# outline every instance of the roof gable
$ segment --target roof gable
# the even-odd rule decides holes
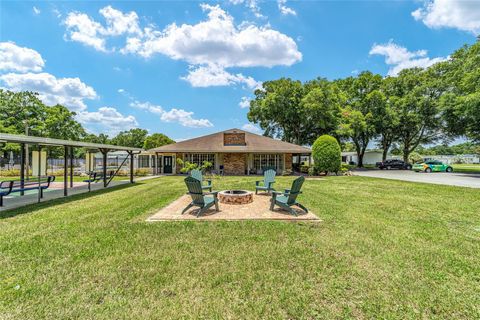
[[[149,150],[151,152],[182,152],[186,153],[193,152],[202,152],[206,153],[213,152],[237,153],[246,152],[269,153],[311,153],[310,149],[305,147],[259,135],[238,129],[231,129],[187,140],[168,145],[163,146]],[[232,144],[230,139],[225,140],[225,134],[231,136],[234,134],[244,135],[245,142],[239,141]]]

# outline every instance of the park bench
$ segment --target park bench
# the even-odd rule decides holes
[[[93,171],[89,173],[89,178],[82,181],[88,183],[88,190],[91,191],[91,183],[96,183],[100,181],[103,181],[103,171],[101,172]],[[114,175],[115,174],[114,170],[110,170],[112,171],[108,171],[107,174],[106,178],[107,180],[111,179]]]
[[[51,183],[55,180],[55,176],[45,176],[47,177],[33,178],[30,180],[16,180],[4,181],[0,182],[0,206],[3,206],[3,197],[8,195],[12,193],[21,192],[32,190],[40,190],[40,198],[43,198],[43,190],[48,189]]]

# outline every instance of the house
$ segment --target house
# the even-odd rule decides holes
[[[177,164],[177,159],[200,165],[206,160],[213,164],[212,171],[219,173],[223,173],[227,175],[261,174],[264,167],[274,167],[279,174],[292,172],[294,155],[298,159],[303,155],[311,156],[311,149],[290,143],[255,134],[238,129],[228,130],[159,147],[147,151],[150,155],[155,155],[155,173],[159,174],[180,173],[180,168]]]
[[[377,161],[378,162],[382,162],[382,151],[377,151],[371,150],[373,151],[365,151],[363,159],[363,164],[366,165],[375,165]],[[358,163],[358,157],[356,152],[342,152],[342,162],[348,164],[357,165]]]

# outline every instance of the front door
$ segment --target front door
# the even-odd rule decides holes
[[[163,157],[164,161],[164,171],[162,171],[166,174],[173,173],[172,170],[173,169],[172,156],[165,156]]]

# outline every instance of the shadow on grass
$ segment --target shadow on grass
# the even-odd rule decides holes
[[[129,188],[136,186],[146,184],[142,181],[138,181],[133,184],[124,184],[116,186],[109,187],[105,189],[101,189],[92,191],[54,199],[46,200],[42,202],[29,204],[19,208],[8,209],[0,213],[0,220],[15,217],[15,216],[34,212],[40,210],[58,205],[85,199],[94,196],[101,194],[104,194]]]

